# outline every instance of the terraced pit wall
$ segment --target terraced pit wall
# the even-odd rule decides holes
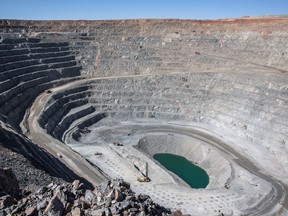
[[[127,20],[105,21],[28,21],[2,20],[0,24],[2,31],[6,33],[3,37],[12,36],[27,36],[40,38],[49,41],[66,41],[72,47],[83,68],[82,74],[86,74],[92,77],[140,74],[156,74],[170,72],[226,71],[231,71],[243,69],[252,69],[277,71],[278,70],[285,72],[287,68],[287,46],[282,42],[287,40],[287,18],[274,18],[272,19],[245,19],[210,21],[172,20]]]
[[[207,125],[213,130],[219,130],[224,135],[235,137],[249,144],[245,146],[234,146],[244,151],[254,145],[263,147],[287,172],[288,164],[285,158],[288,153],[286,142],[288,127],[288,88],[287,84],[288,58],[288,25],[287,18],[267,18],[263,19],[245,19],[209,21],[174,20],[127,20],[105,21],[36,21],[0,20],[0,115],[0,120],[19,130],[19,125],[34,99],[43,91],[78,79],[104,77],[108,79],[88,82],[67,90],[44,108],[43,114],[39,120],[40,125],[50,134],[60,140],[67,130],[79,118],[86,118],[88,126],[107,115],[119,120],[141,119],[190,121]],[[94,120],[89,123],[90,116]]]

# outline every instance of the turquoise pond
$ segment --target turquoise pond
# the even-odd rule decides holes
[[[192,188],[206,188],[206,187],[209,183],[209,177],[205,170],[194,164],[188,160],[184,157],[177,155],[164,153],[154,154],[153,158],[163,165],[164,167],[178,176],[184,181]]]

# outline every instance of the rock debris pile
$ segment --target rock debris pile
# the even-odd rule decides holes
[[[173,214],[170,209],[165,208],[153,202],[151,198],[147,195],[134,193],[130,188],[130,184],[121,179],[109,180],[102,183],[93,191],[88,189],[78,180],[76,180],[72,183],[56,184],[52,182],[48,185],[40,188],[34,193],[27,191],[19,191],[19,185],[13,181],[7,182],[8,178],[12,176],[12,180],[16,178],[10,168],[9,170],[1,170],[0,201],[0,215],[69,215],[73,216],[88,215],[102,216],[115,215],[171,215]],[[14,192],[18,190],[18,194]]]

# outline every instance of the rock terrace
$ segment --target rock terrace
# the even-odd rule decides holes
[[[90,189],[108,179],[123,179],[130,182],[131,189],[139,194],[147,194],[156,202],[173,210],[181,209],[185,213],[195,215],[286,215],[288,207],[287,191],[288,164],[287,159],[288,105],[288,52],[288,18],[284,17],[271,17],[219,20],[211,21],[175,20],[126,20],[104,21],[40,21],[0,20],[0,140],[6,148],[16,150],[51,175],[62,178],[70,183],[79,178]],[[168,172],[153,159],[154,153],[169,153],[181,155],[205,169],[211,178],[207,189],[196,190],[189,188],[176,176]],[[66,211],[60,195],[51,189],[48,204]],[[149,165],[150,183],[139,183],[136,179],[142,176],[146,161]],[[40,210],[26,206],[27,213],[32,214]],[[74,207],[75,214],[88,210]],[[110,213],[115,210],[113,202],[110,210],[98,210]],[[140,212],[144,210],[137,204],[134,210]],[[74,199],[74,205],[80,200]]]

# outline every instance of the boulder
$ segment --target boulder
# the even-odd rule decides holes
[[[120,191],[116,189],[115,192],[115,200],[118,202],[120,202],[124,200],[125,199],[125,195]]]
[[[71,213],[72,215],[73,216],[80,216],[84,215],[84,212],[78,207],[77,207],[73,209]]]
[[[73,190],[78,190],[79,189],[80,181],[78,180],[74,180],[72,184],[73,188]]]
[[[90,190],[86,190],[85,193],[84,197],[85,201],[86,202],[90,204],[91,204],[93,200],[95,197],[94,193]]]
[[[107,208],[111,206],[111,198],[107,197],[109,198],[106,198],[104,207]]]
[[[41,200],[37,202],[37,210],[45,209],[47,207],[48,203],[49,202],[45,199],[46,200]]]
[[[25,210],[25,215],[30,216],[37,215],[37,211],[35,207],[30,207]]]
[[[114,189],[110,191],[107,196],[109,199],[110,197],[112,201],[113,200],[115,199],[115,190]]]
[[[6,208],[11,206],[16,203],[15,199],[11,196],[10,195],[6,195],[1,197],[0,198],[0,208]]]
[[[0,191],[3,191],[9,194],[13,194],[17,192],[19,189],[19,183],[16,177],[11,168],[5,169],[7,168],[0,168]]]
[[[131,202],[127,200],[124,200],[122,203],[122,208],[126,210],[127,209],[131,206]]]
[[[112,214],[110,208],[106,208],[105,211],[105,216],[112,216]]]
[[[56,193],[51,199],[49,203],[44,212],[45,213],[49,216],[60,216],[62,215],[64,210],[64,206],[63,204],[58,197]]]
[[[126,189],[130,189],[130,183],[127,182],[121,179],[119,182],[119,186],[122,187],[124,187]]]
[[[66,203],[64,207],[64,215],[66,215],[71,212],[73,205],[73,203]]]
[[[107,180],[109,181],[105,181],[99,184],[98,189],[98,191],[102,193],[103,194],[108,192],[110,187],[109,187],[111,183],[111,181]]]
[[[96,210],[92,210],[91,215],[94,216],[104,216],[105,215],[105,211],[102,209],[94,209]]]
[[[39,188],[36,192],[37,195],[43,195],[48,189],[48,188],[44,186],[44,187]]]

